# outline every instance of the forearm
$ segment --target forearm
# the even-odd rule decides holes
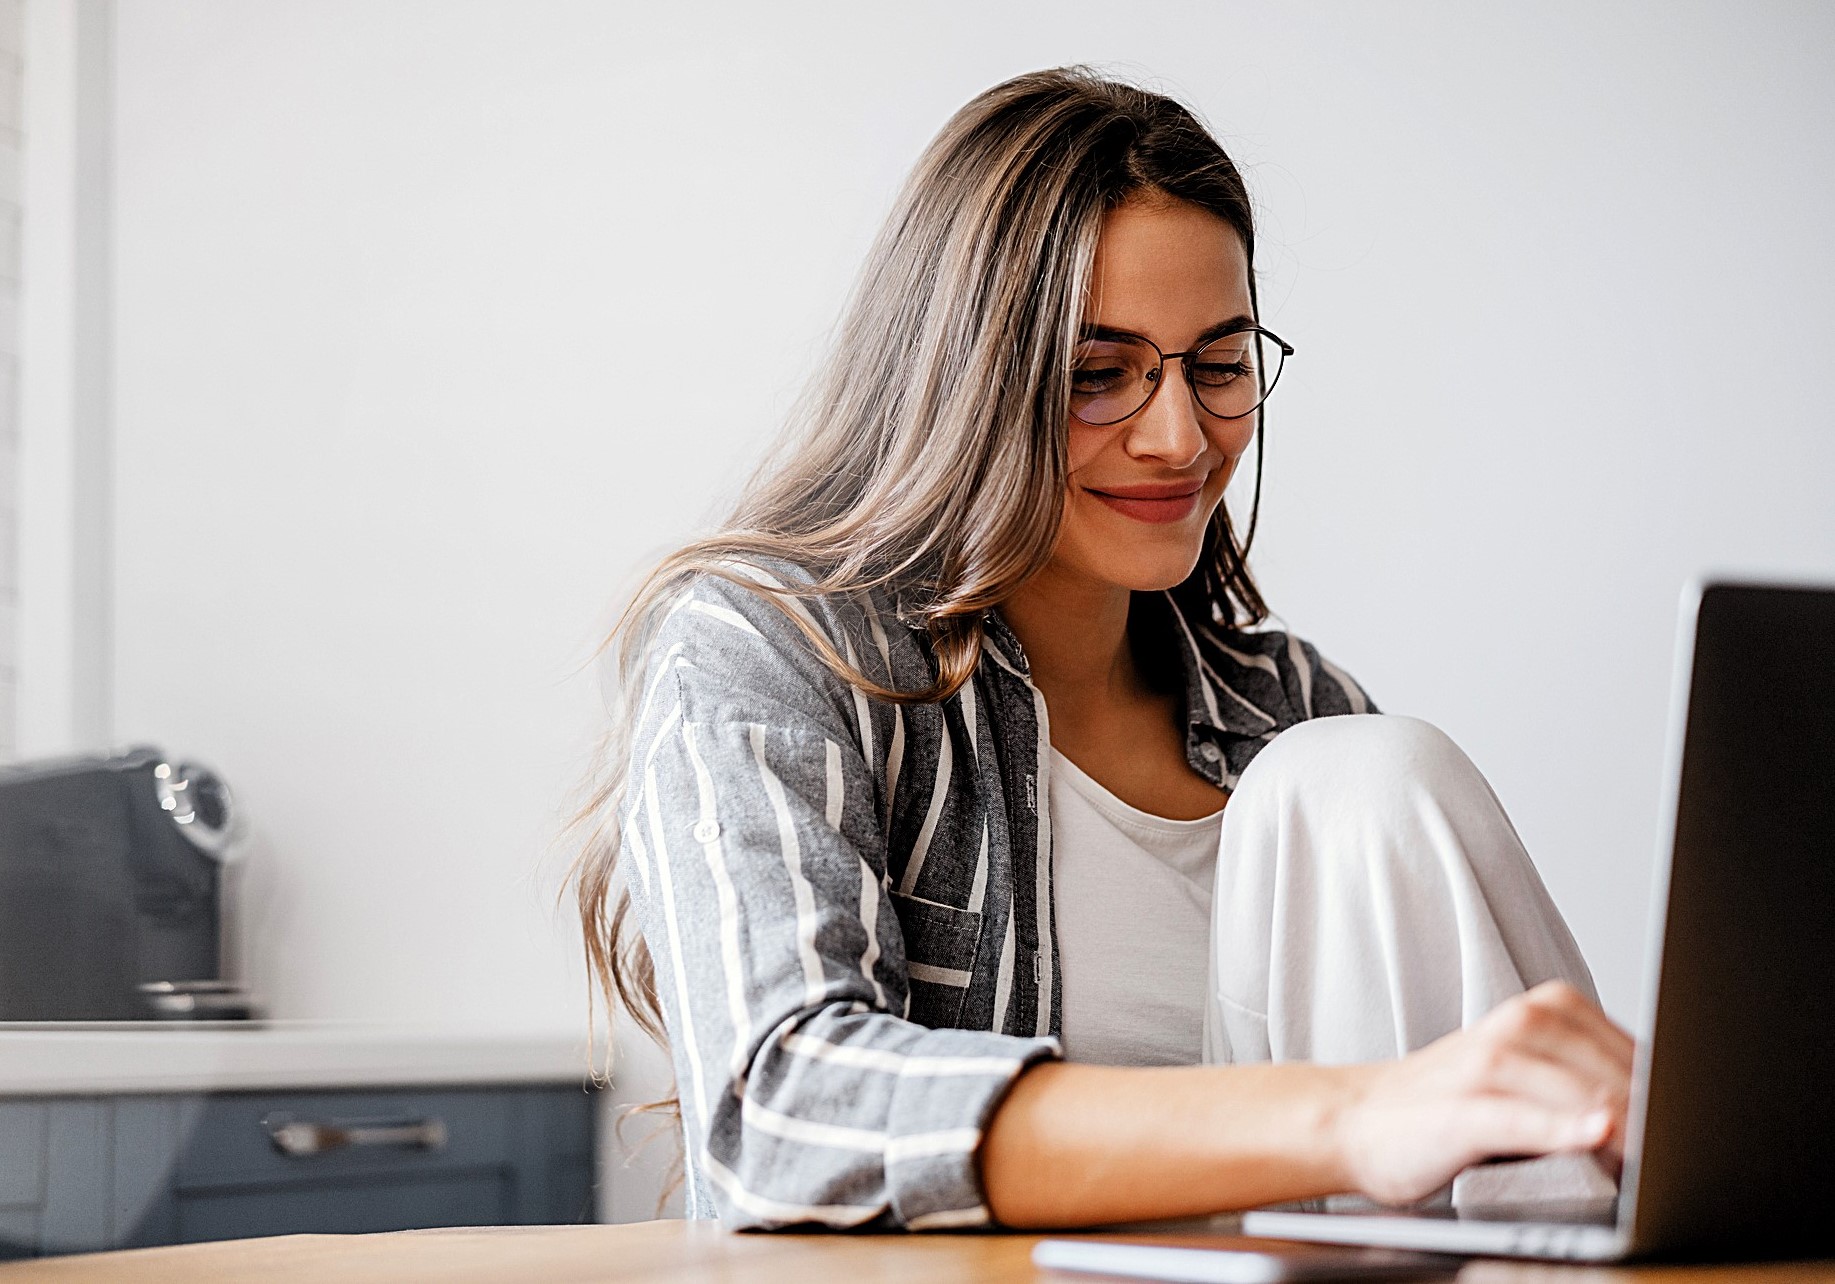
[[[1137,1069],[1043,1063],[1023,1072],[994,1112],[979,1150],[984,1197],[995,1219],[1013,1226],[1068,1226],[1207,1213],[1355,1190],[1385,1203],[1412,1203],[1445,1186],[1462,1168],[1492,1156],[1599,1150],[1616,1164],[1625,1127],[1635,1044],[1585,996],[1564,981],[1550,981],[1506,1001],[1480,1019],[1400,1059],[1339,1067],[1296,1063]]]
[[[1336,1119],[1351,1097],[1353,1069],[1305,1064],[1124,1068],[1055,1063],[1036,1065],[1022,1074],[996,1111],[979,1151],[984,1191],[995,1219],[1011,1227],[1057,1227],[1204,1214],[1329,1193],[1349,1186],[1335,1139]]]

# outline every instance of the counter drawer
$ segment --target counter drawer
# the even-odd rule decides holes
[[[0,1101],[0,1210],[36,1209],[42,1201],[42,1194],[49,1108],[42,1102]]]
[[[179,1131],[184,1140],[173,1180],[177,1189],[266,1181],[333,1180],[390,1172],[415,1173],[507,1163],[513,1153],[519,1122],[519,1094],[501,1091],[371,1091],[228,1094],[191,1100]]]
[[[0,1101],[0,1258],[291,1233],[383,1231],[454,1225],[575,1223],[593,1220],[593,1160],[597,1115],[593,1096],[575,1084],[139,1095]]]

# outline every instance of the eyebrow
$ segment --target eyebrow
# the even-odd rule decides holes
[[[1244,314],[1210,325],[1193,340],[1190,351],[1200,349],[1207,343],[1224,335],[1253,327],[1257,324],[1254,317]],[[1101,325],[1084,324],[1080,329],[1080,338],[1088,340],[1100,340],[1115,341],[1134,339],[1152,342],[1147,336],[1127,329]]]

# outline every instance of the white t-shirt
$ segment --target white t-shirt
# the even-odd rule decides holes
[[[1061,1036],[1068,1061],[1115,1065],[1193,1065],[1200,1061],[1213,886],[1223,811],[1195,820],[1170,819],[1141,811],[1113,795],[1055,748],[1051,749],[1049,802],[1055,916],[1061,974]]]

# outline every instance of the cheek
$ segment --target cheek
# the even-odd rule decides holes
[[[1063,515],[1059,536],[1059,548],[1084,546],[1089,538],[1090,506],[1097,502],[1082,489],[1081,478],[1101,458],[1113,439],[1113,431],[1106,429],[1080,428],[1072,424],[1065,444],[1068,474]]]
[[[1069,472],[1073,477],[1100,456],[1116,435],[1114,427],[1096,428],[1080,424],[1073,419],[1068,429],[1066,441],[1066,455]]]
[[[1260,410],[1242,419],[1216,422],[1209,434],[1210,439],[1223,454],[1233,459],[1240,458],[1251,446],[1260,416]]]

